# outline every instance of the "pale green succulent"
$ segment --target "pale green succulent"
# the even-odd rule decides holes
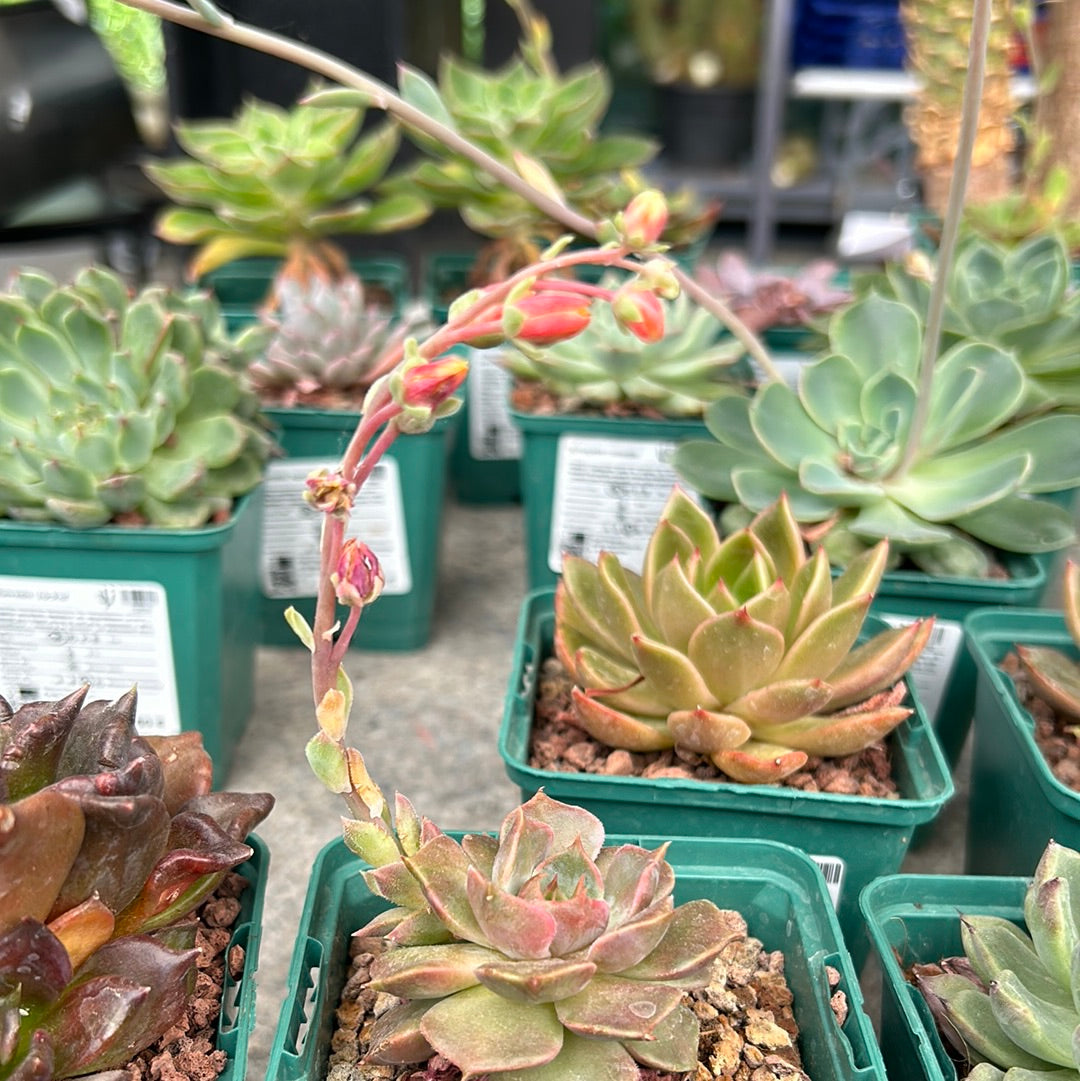
[[[722,337],[723,328],[713,315],[682,294],[672,301],[662,301],[664,336],[655,342],[646,342],[620,325],[611,304],[594,304],[588,326],[575,337],[542,349],[518,350],[506,349],[499,360],[516,378],[526,382],[538,382],[569,405],[604,407],[627,402],[651,407],[668,417],[699,416],[707,404],[721,397],[742,393],[739,376],[732,368],[744,354],[743,346],[729,337]],[[608,280],[601,287],[614,285]]]
[[[600,125],[611,98],[610,78],[602,65],[593,62],[560,74],[549,53],[534,41],[523,44],[521,55],[494,72],[445,55],[440,62],[437,85],[420,72],[403,67],[399,89],[404,100],[431,115],[504,164],[550,189],[553,184],[567,204],[593,221],[610,219],[647,185],[636,170],[656,156],[656,142],[636,134],[601,134]],[[536,257],[538,239],[554,240],[566,230],[537,208],[464,157],[452,153],[444,145],[418,132],[409,134],[430,156],[392,180],[389,191],[420,191],[438,206],[456,208],[470,229],[485,236],[510,240],[520,244],[523,263]],[[715,219],[715,208],[705,207],[689,190],[668,195],[669,219],[662,241],[674,245],[690,244]]]
[[[459,843],[419,817],[405,798],[398,795],[393,830],[387,813],[354,832],[346,822],[345,840],[376,868],[363,872],[368,888],[394,905],[356,934],[385,936],[389,947],[372,965],[369,987],[397,997],[374,1022],[366,1061],[392,1065],[426,1061],[437,1052],[459,1068],[463,1076],[504,1081],[567,1081],[571,1079],[638,1081],[640,1065],[677,1073],[697,1068],[699,1021],[683,1000],[685,991],[708,984],[714,958],[746,928],[705,899],[673,904],[674,872],[664,858],[665,845],[653,851],[631,844],[605,847],[603,824],[587,810],[555,801],[541,792],[506,816],[498,836],[467,834]]]
[[[233,260],[251,256],[289,256],[301,278],[305,260],[327,260],[334,271],[344,268],[339,254],[327,249],[328,239],[345,234],[377,234],[404,229],[422,222],[430,213],[429,203],[415,191],[376,196],[372,191],[385,174],[399,146],[399,128],[390,121],[357,138],[365,112],[361,107],[328,107],[299,104],[288,110],[250,98],[233,119],[182,121],[176,125],[176,140],[189,157],[147,164],[146,173],[176,205],[165,210],[156,222],[157,235],[173,243],[198,246],[188,271],[195,279]]]
[[[154,285],[132,295],[114,272],[96,266],[82,271],[72,284],[61,285],[42,271],[20,271],[0,299],[0,515],[28,521],[53,521],[77,528],[103,525],[114,520],[192,529],[229,513],[233,500],[258,485],[272,447],[254,395],[243,377],[248,358],[227,333],[218,304],[206,291],[174,291]]]
[[[351,273],[336,281],[318,278],[305,282],[288,279],[279,285],[277,310],[262,314],[260,323],[244,330],[238,341],[258,355],[247,371],[253,387],[265,404],[292,406],[299,404],[359,408],[368,385],[381,373],[391,351],[428,325],[427,307],[410,306],[398,316],[384,306],[367,302],[362,281]]]
[[[966,957],[939,975],[920,976],[916,981],[948,1042],[973,1066],[967,1076],[972,1081],[1076,1081],[1080,1076],[1080,1005],[1080,853],[1051,841],[1042,855],[1024,898],[1024,930],[1002,917],[987,915],[961,915],[961,937]]]
[[[733,779],[748,783],[775,782],[804,766],[810,754],[830,757],[854,753],[886,735],[912,713],[889,694],[921,651],[931,631],[932,619],[881,632],[859,647],[855,646],[886,563],[887,541],[861,555],[834,583],[822,548],[810,556],[784,498],[757,516],[751,526],[722,540],[711,518],[681,489],[675,489],[649,542],[641,575],[624,568],[612,553],[602,553],[597,563],[567,555],[555,600],[555,651],[573,681],[572,700],[576,722],[601,743],[634,751],[654,751],[674,746],[705,756]]]
[[[721,501],[759,512],[786,492],[796,520],[824,532],[824,544],[834,562],[841,564],[884,537],[895,551],[929,573],[981,576],[990,562],[984,545],[1008,552],[1036,553],[1057,550],[1076,539],[1071,513],[1052,502],[1032,497],[1080,485],[1080,415],[1059,413],[1018,420],[1030,384],[1014,354],[987,343],[967,340],[951,347],[936,361],[927,420],[909,461],[905,459],[916,406],[923,327],[910,306],[871,293],[830,320],[830,353],[802,367],[797,390],[777,381],[761,386],[751,398],[724,398],[707,408],[704,420],[715,441],[691,440],[677,448],[674,467],[693,489]]]
[[[1042,233],[1010,247],[973,235],[964,242],[948,277],[944,329],[944,346],[970,340],[988,342],[1014,353],[1029,383],[1023,409],[1027,412],[1080,405],[1080,293],[1070,288],[1071,257],[1067,244],[1060,234]],[[900,263],[887,267],[887,282],[892,295],[926,314],[931,285],[925,276]]]

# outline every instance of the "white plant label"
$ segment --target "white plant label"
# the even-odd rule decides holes
[[[770,358],[782,379],[791,388],[797,390],[801,369],[814,358],[811,354],[797,355],[789,353],[770,353]],[[755,380],[759,385],[771,381],[771,377],[765,370],[753,357],[748,357]]]
[[[822,872],[834,910],[838,909],[846,871],[846,862],[839,857],[824,855],[810,855],[810,859],[816,864]]]
[[[926,646],[909,671],[909,677],[923,705],[928,721],[934,723],[937,719],[944,693],[954,668],[963,640],[963,625],[956,621],[937,619]],[[915,621],[913,617],[883,614],[879,617],[892,627],[906,626]]]
[[[0,649],[0,692],[15,708],[27,702],[60,698],[89,682],[91,699],[115,699],[135,686],[138,692],[137,729],[143,735],[173,735],[182,731],[165,590],[161,583],[0,576],[0,626],[3,632],[3,645]]]
[[[510,416],[508,401],[512,378],[485,350],[470,350],[467,423],[470,456],[476,460],[509,460],[520,459],[522,455],[522,435]]]
[[[263,595],[272,598],[311,597],[317,596],[322,515],[303,500],[304,482],[310,473],[320,468],[335,469],[339,462],[316,459],[289,459],[270,462],[264,483],[265,501],[260,560],[260,576]],[[364,541],[377,556],[385,578],[385,595],[408,594],[412,585],[399,464],[394,458],[383,456],[364,485],[355,506],[346,536]]]
[[[553,572],[560,574],[564,552],[595,560],[601,551],[612,551],[626,567],[638,571],[642,565],[647,544],[674,485],[679,481],[671,462],[676,443],[672,441],[627,439],[595,436],[562,435],[557,447],[548,565]]]

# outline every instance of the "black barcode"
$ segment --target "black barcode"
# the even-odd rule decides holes
[[[293,590],[296,584],[294,563],[292,557],[277,557],[269,569],[269,577],[271,588],[276,591]]]
[[[585,550],[586,536],[584,533],[577,532],[564,535],[560,548],[565,555],[582,556]]]
[[[123,589],[121,592],[121,599],[132,607],[143,609],[153,607],[157,599],[157,595],[154,591],[137,589]]]
[[[841,863],[829,860],[815,860],[821,870],[826,882],[833,885],[837,884],[841,881],[843,874],[843,866]]]
[[[948,625],[940,623],[935,623],[927,643],[927,648],[933,648],[941,645],[949,629]]]

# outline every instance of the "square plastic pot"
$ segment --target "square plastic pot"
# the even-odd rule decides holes
[[[1012,679],[997,666],[1017,644],[1052,646],[1076,658],[1078,654],[1060,613],[1050,611],[986,609],[970,615],[964,625],[968,647],[977,667],[974,740],[965,869],[968,873],[990,875],[1030,874],[1050,839],[1073,848],[1080,847],[1080,796],[1054,777],[1035,741],[1033,718],[1021,705]]]
[[[874,877],[899,870],[916,825],[933,820],[954,791],[951,777],[916,694],[911,695],[916,712],[891,734],[893,761],[900,794],[897,800],[802,791],[779,785],[742,785],[735,783],[545,771],[528,764],[537,675],[543,660],[552,654],[554,623],[553,589],[532,592],[523,603],[498,746],[509,776],[520,788],[524,800],[542,787],[553,798],[585,807],[602,820],[609,831],[622,833],[651,832],[673,835],[762,838],[789,844],[804,850],[820,864],[831,885],[839,923],[856,963],[861,966],[867,946],[858,909],[858,892]]]
[[[261,941],[263,909],[271,855],[266,845],[258,835],[253,834],[246,837],[246,843],[254,850],[251,858],[235,869],[249,884],[240,897],[240,912],[234,925],[228,949],[239,946],[244,950],[244,964],[239,979],[234,979],[226,968],[221,1010],[218,1020],[217,1048],[226,1052],[228,1059],[218,1081],[246,1081],[248,1048],[255,1021],[256,1005],[256,979]]]
[[[145,734],[171,734],[184,730],[200,730],[219,784],[226,777],[252,708],[255,649],[259,635],[257,560],[263,492],[261,486],[238,501],[227,523],[188,530],[107,526],[82,531],[48,524],[0,521],[0,626],[4,626],[4,649],[0,658],[0,694],[16,702],[59,697],[81,682],[91,682],[91,697],[113,697],[139,686],[139,730]]]
[[[861,893],[860,905],[882,973],[882,992],[880,1034],[881,1050],[890,1081],[957,1081],[957,1072],[944,1047],[928,1009],[919,992],[904,979],[904,971],[914,963],[935,963],[944,957],[963,955],[960,933],[960,913],[999,916],[1023,926],[1023,901],[1028,882],[1023,878],[979,877],[935,875],[894,875],[878,878]]]
[[[877,615],[913,618],[932,615],[936,617],[935,636],[917,663],[914,676],[950,769],[955,768],[969,732],[975,704],[975,664],[963,645],[963,622],[969,614],[986,606],[1032,607],[1039,603],[1048,585],[1047,560],[1029,555],[1006,555],[1001,558],[1009,577],[1001,579],[936,578],[919,571],[888,571],[883,577],[870,610]]]
[[[666,857],[677,873],[676,903],[702,897],[743,913],[750,934],[762,940],[766,948],[784,951],[785,973],[792,991],[804,1066],[812,1077],[846,1081],[884,1080],[879,1052],[862,1001],[853,965],[844,947],[819,871],[803,854],[785,845],[742,840],[726,841],[674,838]],[[350,934],[386,907],[386,902],[370,894],[358,872],[363,866],[339,839],[323,848],[314,865],[290,968],[287,989],[271,1052],[266,1081],[318,1081],[325,1076],[336,1007],[346,978]],[[837,968],[851,1008],[845,1025],[838,1027],[829,1004],[825,965]],[[608,836],[607,844],[637,843],[653,849],[663,842],[658,836]]]
[[[233,261],[205,275],[201,283],[211,289],[219,300],[228,329],[234,331],[257,320],[258,310],[267,298],[271,283],[281,264],[281,260],[263,257],[253,257]],[[409,291],[409,271],[406,261],[396,256],[387,255],[379,257],[369,257],[350,260],[350,267],[359,276],[367,291],[377,290],[386,297],[395,314],[399,314],[403,302]]]
[[[521,484],[525,519],[527,584],[530,590],[554,585],[559,579],[563,551],[594,558],[600,549],[614,551],[629,567],[639,564],[662,509],[678,477],[670,463],[672,448],[684,439],[707,437],[707,430],[700,420],[654,420],[632,417],[528,414],[511,409],[511,418],[522,434]]]
[[[457,416],[438,422],[429,433],[399,436],[377,465],[353,513],[353,530],[379,557],[387,582],[381,597],[365,611],[352,642],[361,649],[409,650],[423,647],[429,641],[434,607],[449,443]],[[312,622],[318,574],[320,515],[302,501],[304,477],[321,466],[333,467],[341,459],[360,414],[297,408],[265,411],[279,428],[278,439],[287,457],[270,463],[267,474],[261,548],[258,561],[262,645],[303,647],[286,622],[283,613],[291,605]]]

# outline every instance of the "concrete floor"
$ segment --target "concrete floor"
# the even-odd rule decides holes
[[[450,499],[446,508],[435,617],[430,643],[422,650],[404,653],[351,652],[347,668],[357,690],[349,740],[364,752],[370,772],[388,795],[397,788],[408,794],[420,811],[447,829],[493,829],[518,801],[519,791],[508,779],[495,745],[511,663],[516,620],[526,578],[520,506],[464,506]],[[258,980],[257,1018],[250,1048],[249,1078],[262,1078],[268,1060],[307,884],[308,870],[321,846],[339,836],[342,803],[319,785],[302,755],[305,742],[315,730],[306,650],[262,649],[258,657],[256,705],[227,783],[231,789],[273,791],[277,806],[258,831],[272,849]],[[906,858],[904,870],[935,873],[962,872],[968,755],[964,755],[957,776],[958,794],[944,810],[932,834]],[[873,1016],[879,981],[871,963],[862,977],[869,1010]]]

